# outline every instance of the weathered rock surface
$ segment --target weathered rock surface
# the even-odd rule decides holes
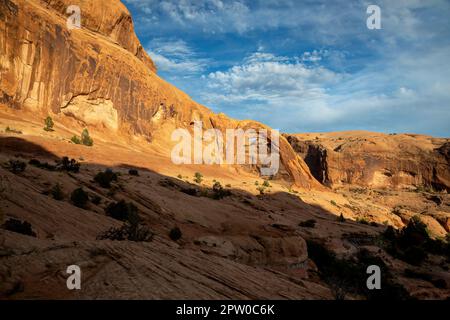
[[[439,191],[450,190],[449,138],[435,138],[428,136],[408,134],[396,134],[390,135],[360,131],[354,132],[341,132],[321,134],[302,134],[284,135],[293,147],[307,163],[313,175],[323,184],[334,187],[345,185],[355,185],[376,188],[407,188],[411,189],[422,188],[427,188]]]
[[[19,110],[30,111],[38,117],[61,116],[58,121],[74,127],[73,118],[79,126],[88,126],[96,135],[107,131],[115,141],[115,136],[141,136],[165,148],[166,155],[170,158],[170,149],[175,143],[170,141],[170,134],[176,128],[192,128],[193,120],[202,120],[205,129],[215,128],[221,130],[239,128],[262,128],[261,124],[251,121],[235,121],[223,115],[217,115],[193,101],[184,93],[158,77],[154,64],[144,51],[134,32],[130,14],[119,0],[82,1],[56,0],[1,0],[0,39],[0,104]],[[281,168],[279,175],[304,188],[321,188],[301,158],[297,156],[285,139],[280,138]],[[68,15],[64,13],[69,4],[81,6],[81,29],[67,29],[66,22]],[[250,171],[258,168],[249,166]]]

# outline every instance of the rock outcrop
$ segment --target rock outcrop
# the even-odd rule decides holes
[[[376,188],[404,188],[408,189],[427,188],[439,191],[450,190],[449,138],[434,138],[429,136],[408,134],[386,134],[358,131],[356,132],[340,132],[324,134],[301,134],[285,135],[292,146],[307,163],[313,175],[323,184],[334,187],[345,185],[355,185]]]
[[[191,128],[193,120],[202,120],[205,129],[215,128],[221,130],[239,128],[262,128],[261,124],[251,121],[237,121],[214,113],[193,101],[184,93],[158,77],[154,64],[142,48],[134,32],[130,14],[119,0],[78,1],[66,0],[0,0],[0,41],[0,104],[19,110],[29,110],[39,117],[50,115],[61,115],[63,119],[74,119],[82,126],[111,132],[115,135],[141,136],[150,141],[155,141],[171,150],[170,133],[176,128]],[[307,188],[320,187],[301,158],[297,156],[285,139],[281,137],[280,144],[282,167],[280,171],[281,176],[301,187]],[[81,9],[81,29],[67,29],[66,22],[68,17],[66,10],[69,5],[78,5]]]

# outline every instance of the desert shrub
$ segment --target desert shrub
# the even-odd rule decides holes
[[[255,181],[254,185],[257,186],[259,185],[259,182],[257,181]]]
[[[403,300],[410,298],[406,290],[400,285],[396,283],[394,278],[381,258],[374,256],[368,251],[363,249],[358,252],[356,256],[351,259],[340,259],[332,252],[319,242],[308,240],[307,243],[309,257],[314,261],[318,268],[320,277],[329,285],[336,299],[345,299],[346,295],[351,292],[363,295],[368,299]],[[381,286],[384,290],[368,290],[366,283],[367,275],[366,270],[368,265],[379,265],[382,275]]]
[[[79,163],[74,159],[70,159],[66,156],[60,159],[62,160],[57,161],[57,169],[64,171],[76,173],[78,173],[80,169],[81,164]]]
[[[314,228],[316,223],[317,223],[317,221],[313,219],[308,219],[308,220],[300,222],[299,225],[300,227],[313,228]]]
[[[195,188],[189,187],[185,188],[182,188],[180,191],[188,195],[193,196],[198,196],[199,194],[199,190]]]
[[[331,200],[330,203],[334,206],[338,206],[336,202],[333,200]]]
[[[129,175],[135,176],[139,176],[139,174],[138,170],[134,169],[131,169],[128,171]]]
[[[36,233],[32,230],[32,227],[30,223],[26,221],[21,221],[13,218],[9,218],[2,226],[2,228],[12,232],[18,233],[29,236],[36,237]]]
[[[390,225],[382,235],[382,237],[385,241],[384,245],[387,252],[393,256],[406,262],[413,265],[419,265],[428,258],[428,253],[445,256],[450,262],[450,245],[442,240],[430,238],[425,224],[417,216],[410,219],[407,226],[398,232],[392,227]]]
[[[179,227],[175,227],[170,230],[169,235],[170,239],[174,241],[178,241],[182,237],[182,233]]]
[[[346,221],[342,213],[341,213],[339,217],[337,219],[338,222],[345,222]]]
[[[88,131],[86,128],[82,130],[81,137],[81,143],[86,146],[93,146],[93,140],[90,136]]]
[[[180,179],[183,179],[183,176],[180,174],[179,174],[176,176]]]
[[[119,202],[112,203],[107,206],[105,210],[106,214],[111,217],[117,220],[124,221],[130,221],[136,219],[136,216],[138,216],[138,210],[136,206],[132,203],[128,203],[124,200],[120,200]]]
[[[47,117],[44,121],[45,126],[44,129],[46,131],[53,131],[54,123],[51,117],[49,116],[47,116]]]
[[[263,185],[263,186],[267,188],[271,187],[271,186],[268,180],[264,180]]]
[[[103,172],[99,172],[94,178],[94,181],[98,183],[101,187],[106,188],[110,188],[111,186],[111,182],[119,180],[118,179],[117,174],[112,171],[111,169],[108,169]]]
[[[213,198],[217,200],[218,200],[231,195],[231,192],[228,190],[224,189],[220,183],[219,181],[215,182],[212,189],[213,191]]]
[[[153,234],[147,226],[138,225],[134,229],[129,223],[125,223],[124,225],[118,228],[113,227],[104,232],[97,236],[97,240],[106,240],[123,241],[127,240],[137,242],[150,242],[153,238]]]
[[[51,194],[53,198],[54,199],[59,201],[64,199],[64,194],[62,190],[62,186],[58,183],[55,185],[54,185],[50,191]]]
[[[25,171],[27,165],[25,162],[18,160],[9,160],[8,164],[7,166],[12,173],[17,174],[22,172]]]
[[[203,175],[201,173],[197,172],[196,172],[194,176],[194,181],[199,184],[203,181]]]
[[[230,188],[232,187],[231,184],[226,184],[225,187]]]
[[[16,129],[10,128],[8,125],[5,130],[6,134],[7,133],[22,134],[22,131]]]
[[[75,144],[81,144],[81,139],[79,137],[74,135],[71,139],[71,143],[72,142]]]
[[[39,160],[35,159],[31,159],[28,164],[38,168],[43,169],[50,171],[55,171],[57,166],[49,164],[48,162],[42,163]]]
[[[265,193],[265,187],[261,186],[260,186],[255,189],[258,191],[259,191],[260,195],[264,195]]]
[[[77,207],[85,209],[87,205],[89,198],[87,193],[81,187],[76,189],[71,193],[71,202]]]
[[[369,223],[367,219],[363,218],[358,218],[357,217],[356,222],[366,225],[369,225]]]

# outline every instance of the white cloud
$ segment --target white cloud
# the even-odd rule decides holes
[[[200,73],[204,71],[208,63],[208,59],[199,58],[192,48],[188,46],[188,44],[182,40],[153,39],[149,45],[147,51],[157,66],[158,70],[166,72],[170,75],[178,75],[187,76]]]
[[[219,71],[211,73],[207,76],[208,88],[215,91],[215,95],[208,91],[205,95],[205,99],[212,103],[219,103],[223,99],[236,102],[250,100],[257,100],[264,103],[280,103],[281,108],[284,101],[295,99],[304,101],[317,98],[326,95],[326,87],[341,80],[346,75],[338,74],[321,66],[308,66],[302,62],[303,57],[297,57],[290,59],[286,57],[278,56],[269,53],[257,52],[244,59],[243,64],[235,66],[225,71]]]

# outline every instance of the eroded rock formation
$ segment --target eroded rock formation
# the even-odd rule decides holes
[[[449,143],[447,138],[434,138],[429,136],[408,134],[385,134],[357,131],[359,132],[340,132],[324,134],[305,134],[285,135],[292,146],[305,160],[314,176],[322,183],[329,186],[356,185],[377,188],[427,188],[439,191],[450,189],[450,178]]]

